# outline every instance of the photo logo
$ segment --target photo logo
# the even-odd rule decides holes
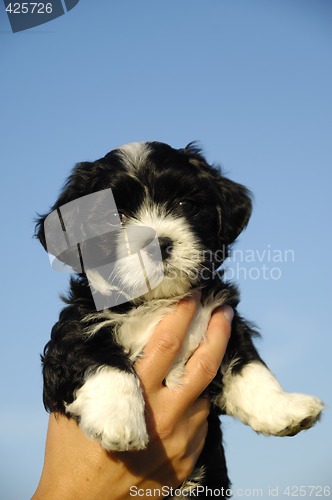
[[[50,213],[44,221],[44,226],[46,245],[52,268],[59,271],[66,271],[86,274],[97,310],[113,307],[137,298],[154,289],[164,278],[162,257],[158,238],[154,229],[144,226],[133,225],[126,227],[122,226],[121,218],[115,203],[111,188],[79,198],[64,205]]]
[[[4,0],[5,7],[13,33],[29,29],[51,21],[61,16],[75,7],[79,2],[79,0],[55,0],[39,2],[25,2],[27,1],[13,2]]]

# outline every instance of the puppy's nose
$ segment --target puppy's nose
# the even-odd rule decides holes
[[[165,260],[171,255],[173,246],[173,242],[171,238],[167,237],[159,237],[158,239],[162,257],[163,260]]]
[[[170,255],[172,251],[173,242],[171,238],[165,237],[158,237],[158,239],[154,239],[148,240],[145,244],[146,250],[152,259],[159,260],[161,253],[162,260],[166,260]],[[157,246],[159,242],[159,247]],[[159,250],[160,247],[160,252]]]

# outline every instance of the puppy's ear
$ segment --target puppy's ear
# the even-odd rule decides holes
[[[98,173],[103,167],[102,163],[94,162],[82,162],[75,166],[67,180],[58,198],[47,214],[39,215],[36,220],[35,232],[35,236],[50,255],[57,257],[53,261],[52,265],[55,269],[62,270],[64,264],[71,267],[74,271],[79,273],[84,272],[84,269],[80,246],[71,244],[68,239],[68,232],[72,233],[79,230],[78,226],[79,222],[83,218],[79,205],[75,204],[67,205],[71,208],[65,210],[66,216],[66,225],[61,214],[61,207],[82,197],[92,193],[98,190],[97,181],[100,177]]]
[[[57,211],[60,207],[85,195],[93,191],[94,184],[93,180],[95,177],[94,172],[96,169],[96,163],[88,162],[82,162],[75,166],[67,180],[58,198],[47,214],[37,216],[34,236],[39,240],[43,247],[47,250],[45,234],[45,221],[52,212]]]
[[[220,206],[220,237],[223,243],[230,244],[235,240],[248,223],[252,210],[252,196],[249,190],[242,185],[221,176],[218,180],[218,184],[221,203]]]
[[[190,143],[181,151],[188,156],[190,162],[199,166],[202,171],[206,171],[212,174],[217,190],[217,196],[221,200],[218,208],[220,220],[220,238],[223,244],[231,244],[246,226],[251,215],[252,209],[252,196],[249,190],[244,186],[228,179],[222,176],[218,167],[208,164],[202,153],[201,149],[197,142]]]

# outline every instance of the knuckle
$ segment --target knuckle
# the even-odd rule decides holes
[[[155,349],[162,354],[165,353],[176,353],[180,349],[181,343],[179,338],[171,332],[162,331],[159,336],[157,340],[155,345]]]
[[[187,435],[184,434],[186,433],[182,433],[182,434],[177,436],[177,440],[176,444],[177,448],[177,453],[178,457],[182,459],[184,461],[188,454],[188,446],[189,444]]]
[[[227,321],[225,325],[224,326],[224,335],[227,339],[228,341],[231,335],[231,332],[232,328],[231,323]]]
[[[184,458],[181,465],[182,465],[180,472],[180,475],[185,479],[191,474],[195,466],[195,465],[197,458],[198,457],[194,457],[190,456],[185,459]]]
[[[170,438],[173,434],[174,430],[174,422],[169,418],[165,417],[161,423],[160,421],[157,427],[157,431],[160,438],[162,440]]]
[[[218,330],[221,330],[225,336],[229,338],[231,334],[231,325],[230,321],[226,319],[225,315],[220,311],[222,310],[217,310],[214,314],[213,312],[213,317],[214,321],[218,322]]]
[[[224,318],[223,319],[223,331],[225,336],[230,337],[232,327],[230,322]]]
[[[189,315],[193,315],[196,309],[197,305],[197,301],[193,298],[185,298],[180,301],[179,306],[181,309],[182,313],[186,313]]]
[[[205,396],[201,396],[196,400],[196,404],[199,412],[200,411],[202,416],[202,420],[203,418],[205,420],[209,414],[211,409],[211,404],[210,400],[206,397]]]
[[[211,380],[217,375],[219,368],[219,364],[214,357],[208,353],[203,354],[198,361],[198,368],[202,375],[203,376],[208,379]]]

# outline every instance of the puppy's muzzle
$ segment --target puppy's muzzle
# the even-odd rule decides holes
[[[146,241],[144,247],[147,247],[147,252],[151,259],[156,260],[160,260],[160,253],[163,261],[167,260],[170,256],[172,252],[173,246],[173,240],[168,237],[158,237],[158,241],[157,243],[156,239],[150,239]],[[158,247],[159,242],[159,244],[160,252]]]

